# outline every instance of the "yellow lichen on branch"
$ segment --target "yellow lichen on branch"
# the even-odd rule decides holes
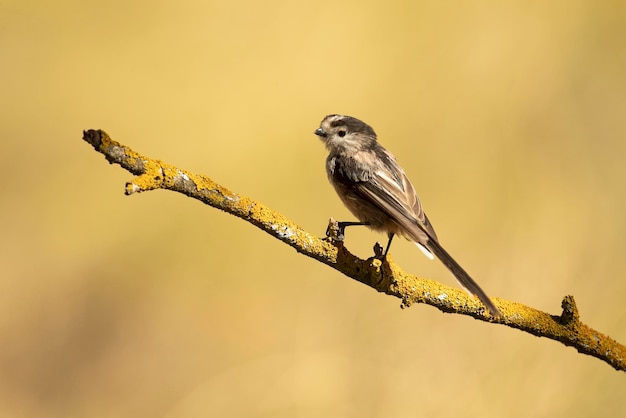
[[[444,312],[466,315],[482,321],[501,324],[527,332],[533,335],[552,339],[606,362],[617,370],[626,371],[626,347],[582,323],[573,296],[566,296],[562,302],[562,312],[558,317],[515,302],[494,298],[494,302],[502,314],[501,318],[492,318],[479,301],[458,289],[405,273],[388,256],[383,263],[377,258],[360,259],[349,252],[335,234],[337,230],[336,222],[330,219],[327,238],[320,238],[309,233],[283,215],[252,199],[235,193],[220,185],[204,175],[197,175],[158,160],[143,156],[113,140],[102,130],[88,130],[83,133],[83,139],[90,144],[112,164],[118,164],[136,176],[124,186],[126,195],[157,189],[172,190],[201,201],[211,206],[243,219],[294,248],[301,253],[315,259],[380,292],[397,297],[402,301],[402,307],[408,307],[415,303],[424,303],[435,307]],[[375,249],[375,253],[380,254],[380,249]]]

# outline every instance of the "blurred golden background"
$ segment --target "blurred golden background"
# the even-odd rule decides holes
[[[493,297],[505,297],[558,315],[562,296],[574,294],[584,322],[625,344],[626,340],[625,268],[626,234],[626,2],[461,2],[253,1],[109,2],[1,0],[0,4],[1,162],[0,240],[0,417],[439,417],[618,416],[626,414],[626,376],[598,360],[549,340],[419,306],[400,311],[400,301],[380,294],[308,258],[242,221],[177,194],[158,191],[125,198],[123,188],[130,174],[108,163],[81,140],[83,129],[99,128],[139,152],[208,176],[226,187],[265,203],[321,237],[329,217],[352,219],[324,178],[325,148],[312,133],[328,112],[359,117],[376,128],[381,143],[395,154],[414,183],[443,244]],[[439,263],[427,261],[411,244],[398,239],[391,253],[404,270],[457,286],[453,278]],[[385,237],[364,229],[351,229],[346,246],[361,257],[371,256],[373,243]]]

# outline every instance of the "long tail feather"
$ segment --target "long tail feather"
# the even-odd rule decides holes
[[[447,267],[464,289],[465,289],[470,293],[478,297],[481,302],[487,307],[492,316],[497,317],[501,317],[501,313],[495,306],[491,300],[475,281],[470,276],[436,240],[430,239],[426,245],[427,248]]]

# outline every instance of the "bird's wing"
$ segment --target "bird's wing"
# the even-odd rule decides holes
[[[450,270],[462,287],[471,294],[476,295],[487,308],[494,317],[501,317],[500,313],[488,296],[471,277],[450,255],[439,243],[432,227],[423,211],[411,184],[403,173],[397,180],[386,170],[374,171],[369,181],[357,183],[357,189],[364,195],[370,199],[394,220],[401,229],[402,234],[416,242],[421,249],[433,254]]]
[[[397,223],[407,237],[412,239],[417,243],[425,244],[430,240],[437,240],[436,234],[430,222],[424,212],[416,192],[414,188],[404,172],[389,153],[385,149],[384,155],[379,155],[379,161],[385,162],[370,173],[368,181],[356,183],[357,190],[368,198]]]
[[[439,243],[434,230],[422,208],[414,188],[402,170],[394,161],[394,164],[387,164],[373,171],[368,181],[356,183],[358,191],[368,198],[395,221],[403,234],[417,243],[439,258],[446,267],[450,270],[461,285],[469,293],[477,296],[488,309],[493,316],[498,317],[502,315],[482,289]]]

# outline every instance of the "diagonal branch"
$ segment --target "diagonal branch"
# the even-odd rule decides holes
[[[298,252],[315,259],[378,291],[401,299],[403,308],[415,303],[424,303],[435,307],[444,312],[466,315],[482,321],[498,323],[527,332],[533,335],[549,338],[575,348],[578,352],[596,357],[607,363],[617,370],[626,371],[626,347],[581,322],[573,296],[565,296],[562,302],[562,312],[560,316],[551,315],[521,304],[495,298],[494,302],[503,315],[500,319],[489,316],[482,304],[462,291],[428,279],[417,278],[404,272],[388,257],[384,264],[375,257],[364,260],[352,255],[337,238],[337,223],[331,219],[328,230],[329,237],[323,239],[310,234],[281,214],[250,198],[235,193],[219,185],[206,176],[194,174],[157,160],[142,156],[129,148],[114,141],[102,130],[90,130],[84,132],[83,139],[90,144],[111,163],[118,164],[136,176],[131,182],[126,183],[125,190],[126,195],[157,189],[167,189],[181,193],[243,219],[294,248]]]

